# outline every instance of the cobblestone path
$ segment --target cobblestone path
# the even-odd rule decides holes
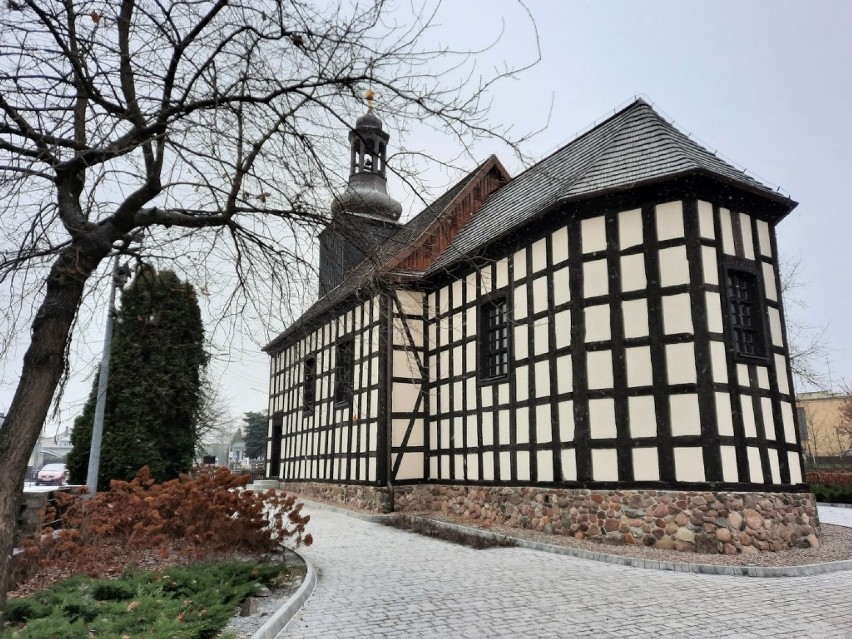
[[[314,547],[302,549],[318,569],[319,579],[313,596],[277,638],[540,637],[592,637],[599,639],[614,637],[732,637],[852,638],[852,571],[800,578],[757,578],[696,575],[631,568],[518,548],[474,550],[323,510],[305,508],[313,517],[309,527],[316,540]]]

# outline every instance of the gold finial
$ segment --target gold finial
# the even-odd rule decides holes
[[[372,89],[367,89],[365,93],[365,97],[367,101],[368,106],[368,110],[372,110],[373,106],[373,102],[375,95],[375,94]]]

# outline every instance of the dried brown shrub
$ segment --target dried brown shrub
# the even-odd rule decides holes
[[[238,555],[265,555],[285,546],[293,548],[312,544],[312,537],[304,531],[310,517],[301,514],[302,506],[294,496],[270,490],[263,493],[246,490],[249,475],[235,475],[225,468],[199,468],[190,475],[183,474],[177,479],[159,483],[151,479],[147,467],[143,467],[131,482],[112,481],[109,490],[89,498],[84,494],[56,493],[56,503],[45,514],[45,522],[59,522],[59,530],[47,526],[38,537],[24,540],[20,544],[28,569],[29,579],[37,581],[39,588],[72,574],[100,576],[120,573],[127,566],[155,568],[168,564]]]

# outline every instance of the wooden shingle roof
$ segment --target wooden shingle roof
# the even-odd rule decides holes
[[[480,248],[530,221],[553,204],[631,188],[682,175],[702,173],[793,207],[796,203],[724,161],[679,131],[642,99],[637,99],[627,107],[524,172],[491,196],[479,212],[457,236],[452,247],[433,263],[428,272],[433,273],[471,254]]]

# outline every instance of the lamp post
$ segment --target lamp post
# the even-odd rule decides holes
[[[97,397],[92,433],[86,484],[90,497],[97,493],[97,488],[103,428],[103,423],[109,372],[112,335],[115,312],[115,302],[116,290],[124,285],[130,273],[128,264],[120,265],[118,255],[116,257],[111,280],[109,303],[107,314],[102,357],[99,373]]]

